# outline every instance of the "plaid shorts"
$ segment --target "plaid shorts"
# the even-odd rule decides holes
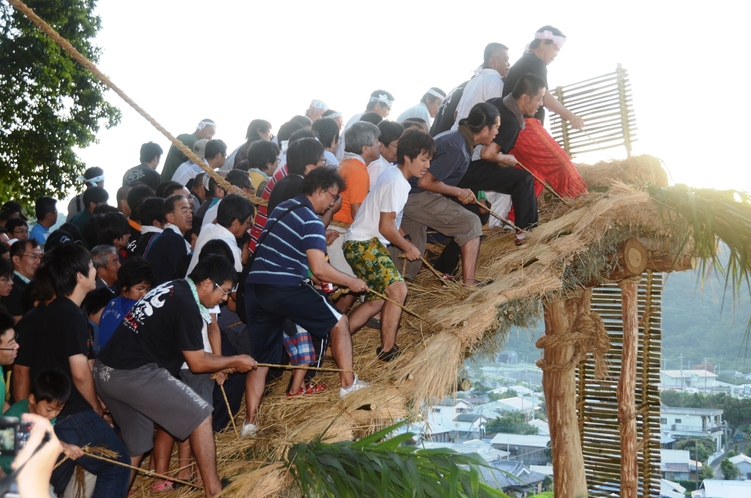
[[[299,326],[295,325],[297,333],[291,337],[284,333],[283,336],[283,344],[289,356],[291,365],[310,365],[316,361],[316,355],[311,336],[309,332]]]
[[[365,281],[369,288],[381,294],[385,293],[386,288],[395,283],[403,281],[403,277],[396,267],[387,249],[378,238],[373,238],[367,241],[345,241],[343,248],[344,256],[357,277]],[[381,299],[373,293],[368,293],[366,299],[370,301]]]

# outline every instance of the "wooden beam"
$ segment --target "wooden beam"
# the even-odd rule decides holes
[[[695,269],[696,264],[696,259],[688,255],[684,255],[677,258],[671,255],[658,254],[649,252],[648,256],[647,265],[648,270],[663,272],[683,271]]]
[[[619,286],[622,290],[623,346],[621,369],[617,390],[619,420],[620,424],[621,450],[621,465],[620,496],[624,498],[637,498],[638,482],[638,476],[636,402],[636,372],[638,349],[638,289],[640,277],[635,277],[619,282]]]
[[[644,246],[635,238],[629,238],[620,245],[616,254],[617,262],[610,274],[605,279],[617,282],[626,278],[632,277],[636,275],[641,275],[645,270],[647,266],[648,254]]]
[[[554,367],[568,365],[574,356],[574,345],[556,347],[546,347],[544,351],[544,362],[551,367],[543,370],[543,383],[549,420],[554,472],[554,487],[557,498],[575,498],[586,497],[588,493],[576,408],[576,384],[574,368],[557,369]],[[546,304],[544,310],[546,335],[571,334],[577,317],[581,312],[589,312],[591,289],[585,289],[568,298],[558,298]]]

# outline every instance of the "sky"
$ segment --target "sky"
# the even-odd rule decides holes
[[[494,41],[508,45],[512,64],[518,59],[538,28],[549,23],[567,34],[567,42],[547,72],[551,89],[612,72],[619,62],[629,72],[638,131],[633,153],[648,153],[663,160],[673,182],[708,188],[751,190],[751,162],[744,146],[749,138],[750,103],[744,88],[749,76],[747,23],[738,10],[739,2],[651,1],[486,2],[466,3],[407,1],[354,2],[321,0],[317,2],[157,1],[132,0],[128,2],[100,0],[96,10],[103,24],[95,43],[103,50],[98,66],[128,95],[174,135],[192,132],[201,119],[210,118],[218,123],[217,136],[232,150],[243,142],[248,122],[259,117],[272,123],[274,132],[293,115],[303,114],[312,99],[321,99],[346,117],[362,111],[372,90],[383,88],[395,95],[391,118],[417,103],[428,88],[435,86],[447,91],[469,78],[482,59],[484,45]],[[157,141],[166,152],[170,142],[111,91],[106,98],[123,111],[120,125],[98,133],[98,143],[78,152],[87,165],[105,168],[106,187],[113,199],[125,170],[138,164],[140,144]],[[573,159],[585,163],[626,157],[624,148]]]

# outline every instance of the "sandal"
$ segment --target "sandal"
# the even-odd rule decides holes
[[[310,382],[305,388],[305,394],[317,394],[323,391],[329,387],[325,382],[316,383]]]
[[[387,351],[383,351],[381,347],[376,348],[377,358],[382,361],[389,362],[393,360],[401,354],[399,346],[395,344],[391,350]]]
[[[168,491],[170,491],[174,489],[172,481],[169,481],[165,480],[162,484],[156,485],[158,484],[152,485],[151,490],[152,493]]]

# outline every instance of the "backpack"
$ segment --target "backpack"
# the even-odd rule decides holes
[[[279,221],[286,215],[295,210],[306,206],[302,203],[294,206],[288,209],[279,216],[261,235],[256,245],[256,250],[251,254],[240,275],[239,284],[235,296],[236,313],[244,324],[248,324],[247,317],[247,313],[245,303],[245,284],[261,244]]]

